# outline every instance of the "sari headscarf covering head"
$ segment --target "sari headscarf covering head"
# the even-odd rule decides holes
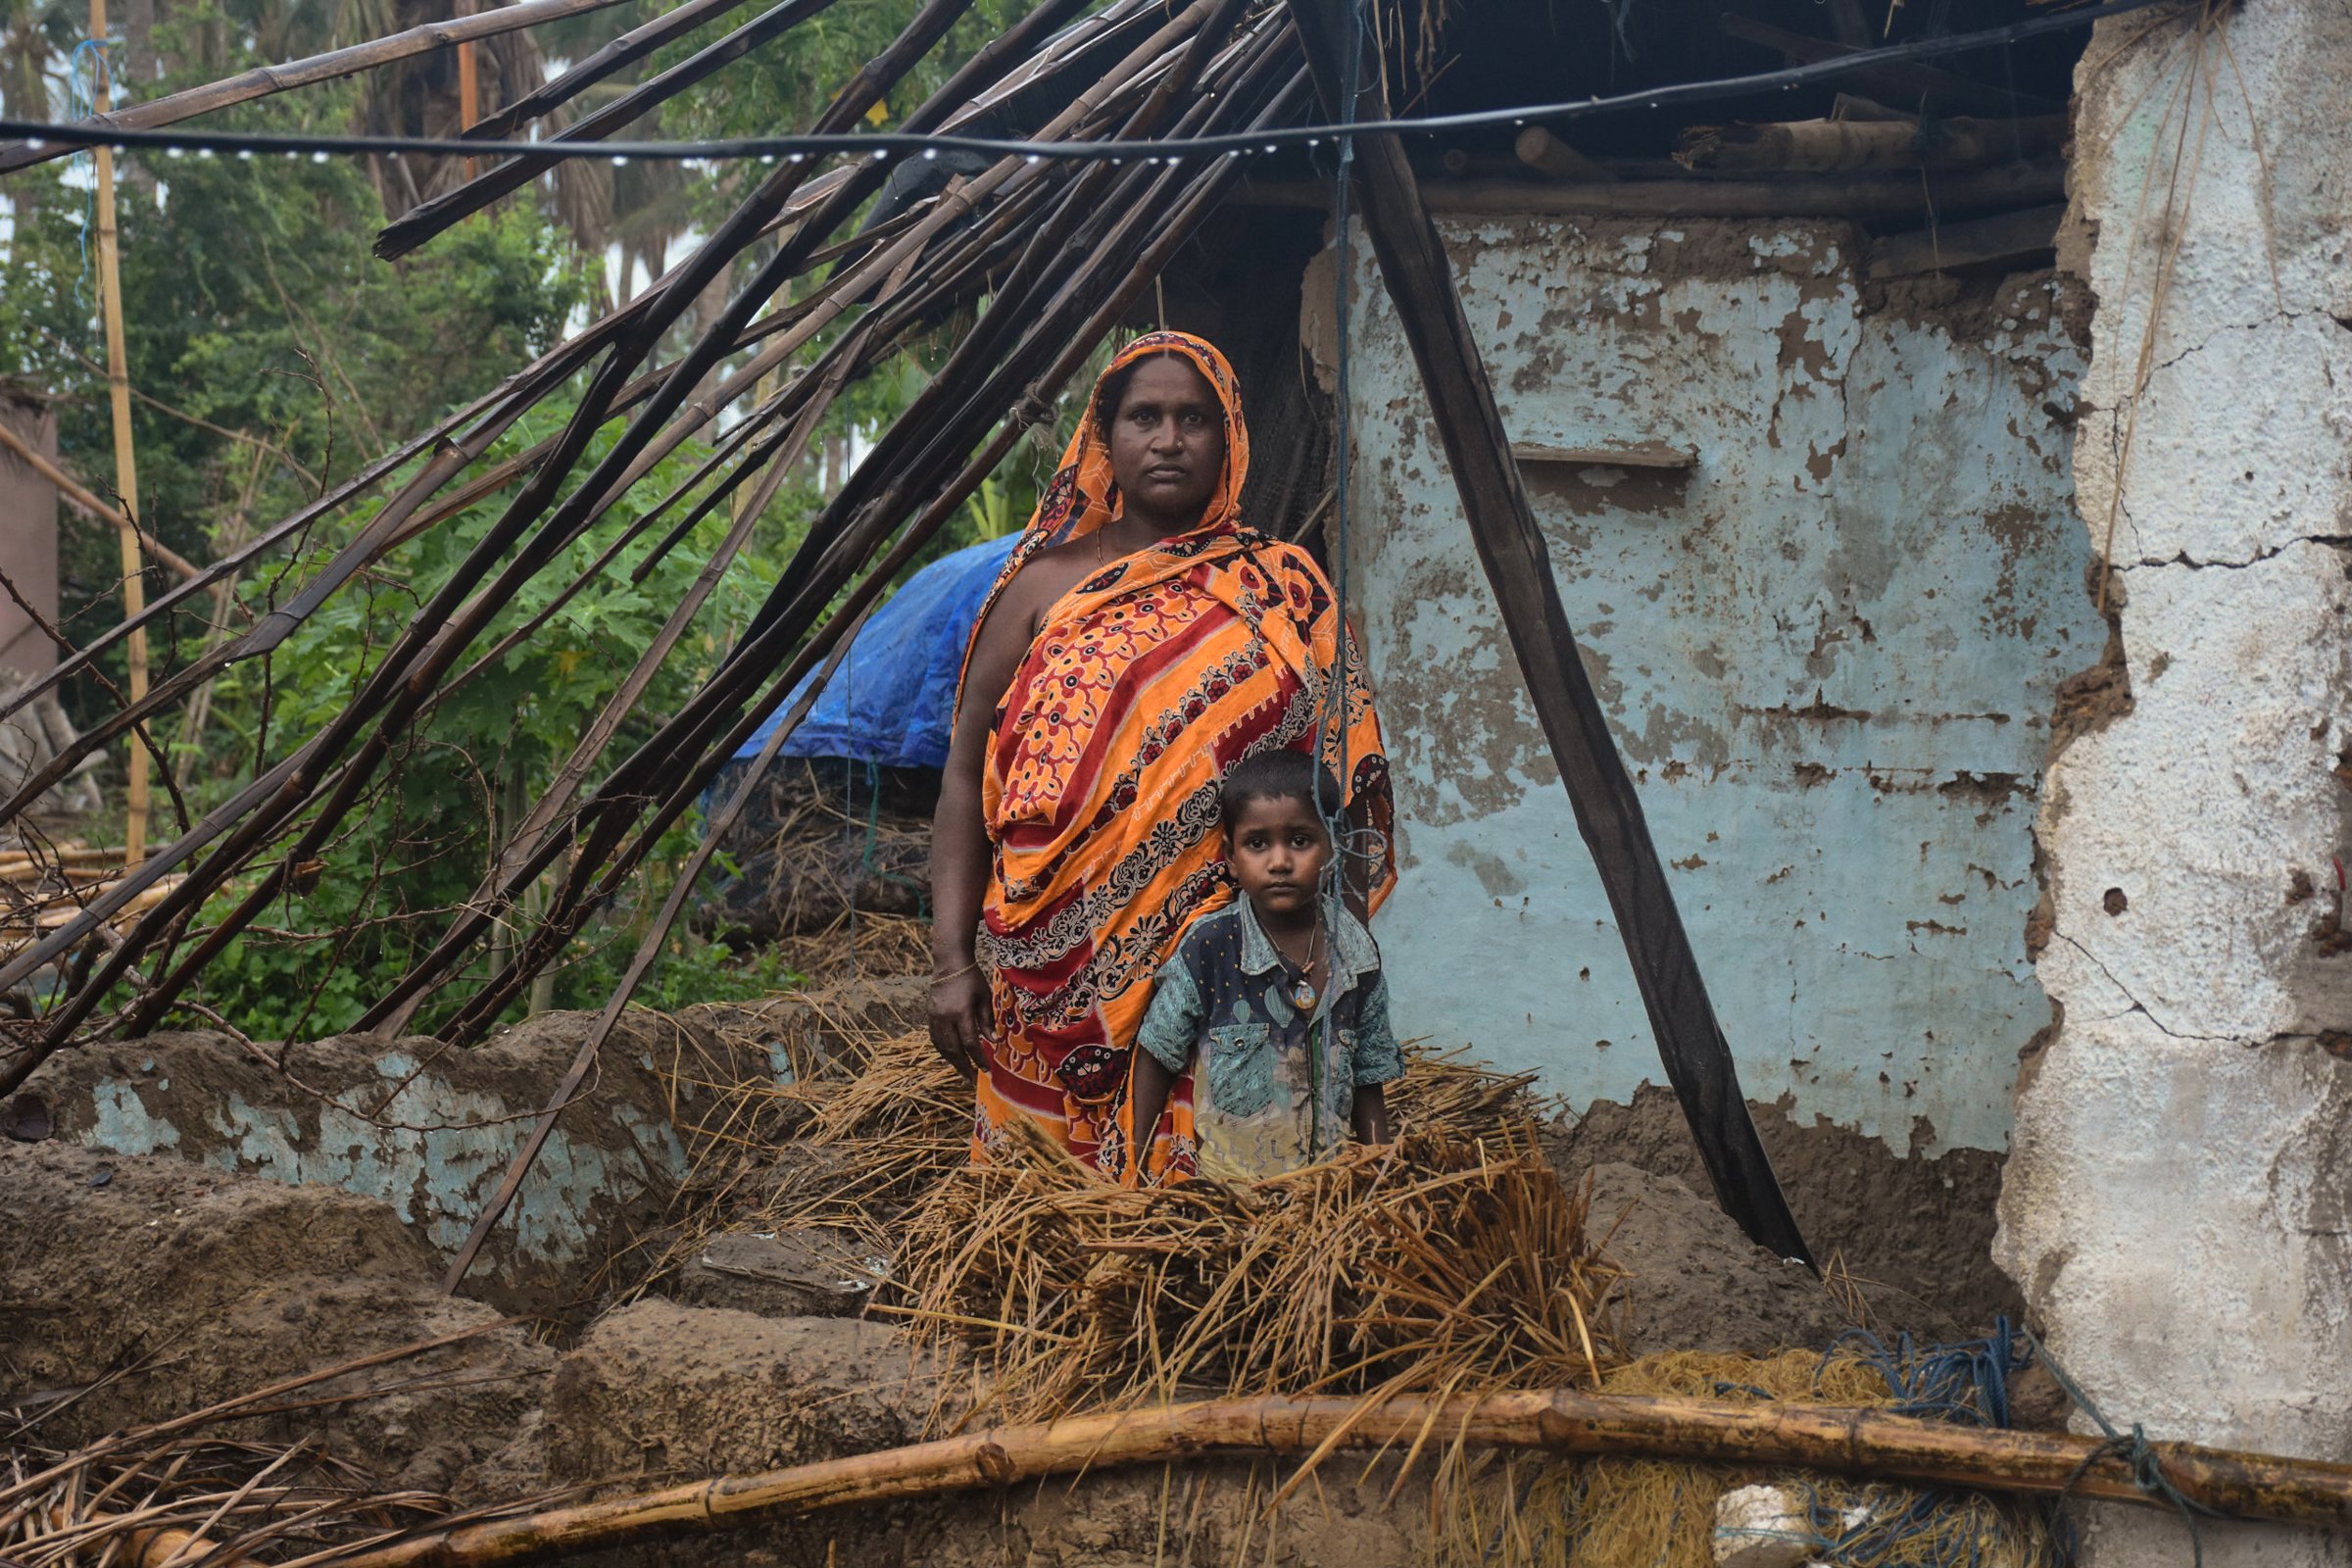
[[[1178,1081],[1167,1115],[1133,1161],[1134,1136],[1119,1124],[1132,1044],[1159,966],[1191,921],[1233,896],[1222,854],[1219,781],[1234,761],[1262,749],[1319,750],[1359,817],[1386,838],[1392,823],[1389,771],[1362,666],[1322,571],[1305,552],[1243,526],[1239,511],[1250,454],[1233,368],[1212,345],[1188,333],[1161,331],[1139,337],[1113,359],[1102,379],[1150,356],[1176,356],[1200,373],[1224,411],[1226,466],[1196,529],[1104,564],[1050,608],[997,710],[982,778],[982,810],[992,852],[977,953],[990,981],[996,1021],[977,1094],[974,1157],[986,1159],[1020,1117],[1111,1175],[1184,1176],[1193,1168],[1190,1079]],[[1097,531],[1119,514],[1098,383],[1075,436],[989,601],[1040,551]],[[1372,894],[1376,905],[1394,882],[1389,857],[1381,855]]]

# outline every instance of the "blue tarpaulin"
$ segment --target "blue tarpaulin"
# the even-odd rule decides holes
[[[943,767],[948,750],[956,683],[969,633],[990,589],[1020,535],[1016,532],[946,556],[917,572],[869,617],[805,721],[784,742],[778,755],[803,758],[848,758],[886,765]],[[814,674],[802,682],[773,716],[735,754],[739,760],[758,756],[775,726],[803,697]]]

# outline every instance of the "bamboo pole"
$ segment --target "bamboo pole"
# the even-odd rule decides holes
[[[355,74],[362,71],[472,39],[484,38],[618,4],[621,0],[527,0],[521,4],[494,8],[477,16],[424,24],[385,37],[274,66],[260,67],[220,80],[111,113],[103,111],[75,123],[78,129],[153,128],[296,87]],[[0,174],[83,150],[64,142],[17,142],[0,149]]]
[[[336,1558],[332,1568],[483,1568],[810,1514],[830,1508],[1011,1486],[1047,1476],[1205,1457],[1374,1448],[1424,1439],[1567,1454],[1809,1468],[1903,1482],[2041,1494],[2068,1494],[2170,1509],[2173,1503],[2139,1488],[2129,1459],[2089,1437],[1975,1428],[1856,1408],[1597,1395],[1552,1389],[1446,1398],[1409,1394],[1377,1404],[1345,1396],[1267,1396],[1165,1406],[1019,1426],[751,1475],[724,1477],[419,1535]],[[2352,1466],[2175,1444],[2151,1445],[2164,1476],[2191,1505],[2227,1517],[2340,1527],[2352,1522]]]
[[[102,500],[30,446],[6,425],[0,423],[0,442],[58,489],[62,498],[84,515],[116,532],[122,532],[125,523],[121,511]],[[141,535],[141,543],[162,564],[190,582],[202,575],[202,569],[149,535]]]
[[[101,306],[106,341],[117,491],[122,508],[117,518],[125,620],[136,620],[144,607],[144,566],[136,519],[140,516],[122,308],[113,150],[103,145],[94,149]],[[150,757],[135,733],[127,749],[124,866],[135,867],[144,858],[149,797]],[[89,36],[99,44],[99,67],[94,74],[93,106],[98,116],[107,114],[111,97],[111,69],[103,52],[108,30],[105,0],[89,0]],[[127,638],[127,694],[132,707],[145,700],[148,684],[148,647],[143,627]]]
[[[1688,169],[1738,172],[1821,172],[1926,168],[1957,169],[2019,161],[2057,150],[2070,128],[2065,115],[1999,119],[1955,118],[1916,122],[1827,120],[1690,127],[1679,135],[1674,159]]]
[[[478,75],[475,39],[467,38],[456,44],[460,125],[461,135],[470,131],[479,119]],[[464,176],[470,180],[477,172],[477,160],[468,156],[464,162]],[[458,0],[460,16],[470,15],[473,9],[471,0]]]
[[[1871,172],[1729,179],[1691,177],[1587,182],[1482,179],[1432,182],[1423,193],[1423,205],[1432,214],[1459,216],[1561,215],[1674,218],[1779,218],[1925,219],[1932,208],[1950,210],[2041,204],[2064,197],[2065,168],[2056,160],[1936,173]],[[1251,181],[1238,198],[1250,205],[1326,209],[1331,203],[1328,181]]]
[[[1723,1209],[1760,1246],[1813,1268],[1815,1262],[1782,1192],[1740,1088],[1737,1066],[1631,775],[1589,676],[1559,594],[1545,536],[1537,522],[1445,249],[1397,135],[1361,137],[1351,165],[1366,235],[1420,375],[1477,555],[1495,597],[1503,627],[1616,923],[1660,1057]],[[1358,74],[1361,51],[1351,0],[1288,0],[1326,114],[1336,121],[1376,119],[1384,109],[1378,69]]]

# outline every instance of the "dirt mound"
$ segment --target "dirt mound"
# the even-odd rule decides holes
[[[901,1336],[880,1324],[845,1318],[769,1318],[651,1298],[618,1309],[598,1322],[558,1369],[547,1403],[549,1472],[561,1484],[653,1473],[692,1476],[772,1469],[915,1442],[938,1393]]]
[[[1842,1308],[1810,1271],[1749,1242],[1718,1205],[1671,1176],[1657,1176],[1621,1161],[1594,1166],[1590,1226],[1594,1237],[1606,1237],[1606,1256],[1629,1274],[1616,1288],[1626,1354],[1638,1358],[1664,1351],[1701,1349],[1760,1356],[1790,1348],[1827,1348],[1851,1323]]]
[[[71,1446],[114,1429],[176,1415],[359,1355],[498,1323],[490,1307],[438,1294],[436,1262],[386,1204],[330,1186],[278,1184],[159,1157],[116,1157],[59,1145],[0,1145],[0,1340],[9,1404],[38,1420],[37,1441]],[[537,1404],[555,1356],[515,1326],[503,1326],[402,1364],[403,1391],[351,1405],[260,1418],[241,1429],[261,1441],[287,1441],[322,1429],[335,1448],[397,1487],[438,1488],[506,1443],[522,1414]]]
[[[1938,1157],[1897,1156],[1880,1140],[1823,1122],[1801,1124],[1781,1106],[1751,1103],[1759,1135],[1808,1243],[1825,1265],[1835,1257],[1851,1277],[1879,1326],[1947,1340],[1986,1331],[1997,1313],[2022,1321],[2022,1299],[1990,1253],[2003,1156],[1987,1151],[1953,1150]],[[1597,1101],[1561,1140],[1553,1155],[1564,1170],[1621,1160],[1656,1176],[1670,1177],[1703,1198],[1711,1189],[1672,1091],[1645,1085],[1628,1106]]]

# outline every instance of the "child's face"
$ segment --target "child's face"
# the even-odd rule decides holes
[[[1246,803],[1226,835],[1227,858],[1236,880],[1261,915],[1294,916],[1313,909],[1322,875],[1332,857],[1331,841],[1309,803],[1300,800],[1260,798]]]

